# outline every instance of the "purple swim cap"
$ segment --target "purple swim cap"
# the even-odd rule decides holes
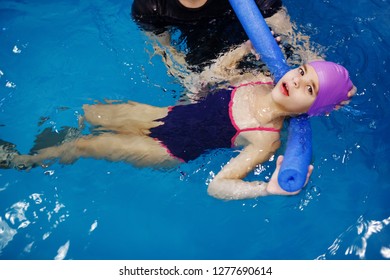
[[[318,94],[314,102],[310,108],[307,112],[309,116],[313,116],[328,113],[333,110],[335,106],[339,104],[339,103],[348,99],[348,92],[352,89],[353,85],[351,80],[350,80],[348,71],[342,66],[338,64],[332,62],[324,61],[315,61],[308,64],[313,67],[317,74],[319,82],[319,87]]]

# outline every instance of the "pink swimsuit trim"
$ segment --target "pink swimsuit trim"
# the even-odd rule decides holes
[[[160,146],[165,149],[167,153],[168,153],[170,157],[174,158],[183,163],[185,163],[185,159],[184,161],[182,158],[175,156],[177,155],[172,154],[172,153],[165,144],[160,141],[158,141],[160,140],[156,138],[152,138],[156,141],[157,141]]]
[[[250,85],[272,84],[274,83],[272,82],[252,82],[250,83],[242,84],[234,88],[231,94],[231,99],[229,103],[229,115],[232,125],[236,128],[237,132],[232,138],[231,141],[231,146],[234,147],[234,144],[236,139],[241,132],[256,131],[280,132],[280,129],[276,129],[271,127],[262,127],[248,128],[240,129],[235,121],[233,117],[233,107],[234,97],[238,88]]]

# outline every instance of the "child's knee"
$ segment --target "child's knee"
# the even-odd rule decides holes
[[[101,105],[83,105],[84,117],[86,121],[94,125],[102,125],[105,120],[104,119],[104,115],[102,111]]]
[[[89,112],[89,110],[91,106],[92,105],[86,104],[85,103],[82,107],[82,108],[85,113],[88,112]]]

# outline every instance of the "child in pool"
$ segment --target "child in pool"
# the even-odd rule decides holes
[[[276,180],[282,158],[278,158],[277,167],[269,183],[256,181],[252,182],[242,181],[245,176],[259,164],[269,159],[280,146],[280,130],[286,117],[306,113],[311,116],[327,113],[353,96],[356,91],[345,68],[332,62],[316,61],[292,70],[285,74],[275,86],[272,81],[256,82],[219,90],[213,93],[196,103],[162,108],[138,103],[84,105],[85,119],[102,132],[97,135],[88,135],[60,145],[42,149],[33,155],[15,155],[10,161],[10,167],[23,165],[27,166],[44,165],[47,160],[59,159],[60,163],[71,163],[82,157],[128,162],[136,166],[172,167],[184,161],[190,161],[210,149],[243,146],[242,151],[225,165],[208,186],[208,194],[223,199],[242,199],[275,194],[297,194],[283,191]],[[313,167],[308,169],[308,178]]]

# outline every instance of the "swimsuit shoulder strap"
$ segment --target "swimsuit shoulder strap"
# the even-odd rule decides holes
[[[258,81],[254,81],[256,82],[251,82],[240,84],[239,85],[235,87],[235,89],[238,88],[247,86],[256,85],[269,84],[273,84],[273,82],[272,81],[266,82]]]
[[[229,114],[232,125],[234,126],[237,131],[235,135],[231,140],[232,145],[234,144],[235,140],[237,137],[241,132],[258,131],[281,132],[280,131],[280,129],[278,129],[271,127],[258,127],[250,128],[240,129],[236,123],[233,117],[233,111],[232,113],[233,103],[234,97],[237,89],[241,87],[249,86],[254,85],[269,84],[273,84],[273,82],[266,82],[256,81],[258,82],[253,82],[242,84],[239,85],[233,88],[229,105]]]

